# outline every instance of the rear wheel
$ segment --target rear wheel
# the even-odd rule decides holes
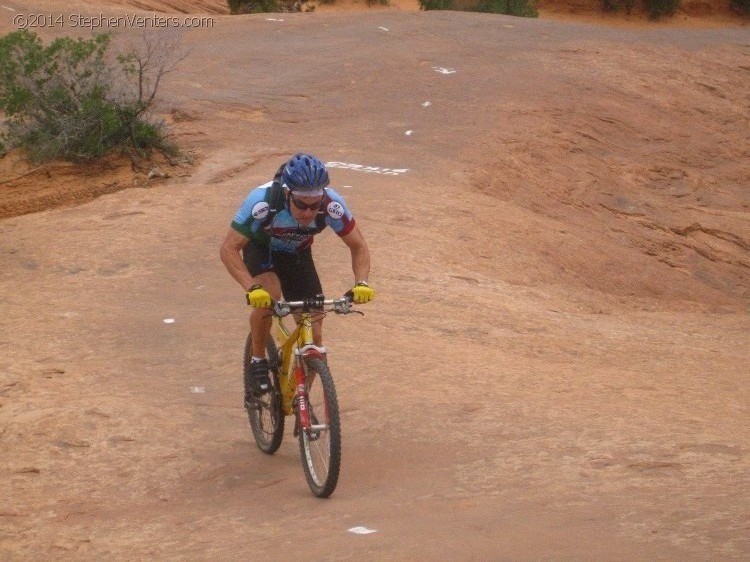
[[[270,371],[271,389],[259,397],[253,395],[252,399],[244,403],[254,438],[260,450],[267,454],[274,454],[280,446],[283,438],[284,428],[284,414],[281,404],[281,396],[279,388],[277,373],[278,367],[278,356],[276,346],[270,337],[267,343],[267,349]],[[250,382],[250,365],[252,354],[252,336],[248,334],[245,347],[243,360],[245,395],[249,396]]]
[[[341,453],[340,419],[335,389],[332,377],[326,363],[320,359],[305,359],[306,381],[311,428],[300,428],[299,441],[303,467],[308,484],[313,494],[319,497],[329,497],[336,487],[340,469]]]

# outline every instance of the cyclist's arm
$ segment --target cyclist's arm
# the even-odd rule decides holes
[[[234,229],[230,228],[220,249],[220,257],[230,275],[247,291],[253,285],[253,281],[242,258],[241,251],[249,240],[248,238]]]
[[[350,249],[352,262],[352,268],[356,282],[363,281],[368,281],[370,266],[370,256],[368,247],[363,235],[359,228],[355,225],[353,229],[347,234],[341,237],[341,238]]]

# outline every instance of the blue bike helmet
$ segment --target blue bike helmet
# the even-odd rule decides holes
[[[285,167],[282,176],[282,181],[291,191],[298,192],[307,196],[313,196],[324,194],[323,188],[329,185],[329,178],[328,173],[324,164],[314,156],[303,153],[297,153],[288,162]]]

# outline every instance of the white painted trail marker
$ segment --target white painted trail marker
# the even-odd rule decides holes
[[[162,321],[166,324],[171,324],[175,323],[175,319],[173,318],[167,318]]]
[[[205,393],[205,387],[190,387],[190,389],[191,393],[195,393],[196,394],[201,393]]]
[[[384,168],[373,166],[365,166],[360,164],[356,164],[340,162],[326,162],[326,167],[330,168],[349,169],[347,170],[359,171],[367,173],[372,173],[384,175],[399,175],[407,172],[410,169],[400,169]]]
[[[281,22],[285,21],[283,20],[285,19],[271,18],[266,18],[266,21]]]
[[[376,530],[365,528],[367,527],[360,526],[356,526],[358,527],[353,527],[347,530],[350,532],[354,534],[361,535],[365,535],[374,533],[378,532]]]
[[[445,75],[457,73],[456,72],[456,70],[451,68],[437,67],[431,67],[437,72]]]
[[[383,31],[387,31],[385,32],[389,31],[389,29],[385,27],[379,26],[381,27],[377,28]]]
[[[413,132],[412,130],[409,130],[405,132],[406,137],[407,136],[411,136]]]
[[[428,107],[432,104],[431,103],[430,101],[426,101],[421,105],[424,107]]]

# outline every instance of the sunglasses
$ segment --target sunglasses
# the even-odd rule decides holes
[[[313,203],[308,204],[301,201],[293,196],[290,195],[290,199],[294,206],[301,210],[317,210],[321,205],[323,201],[323,198]]]

